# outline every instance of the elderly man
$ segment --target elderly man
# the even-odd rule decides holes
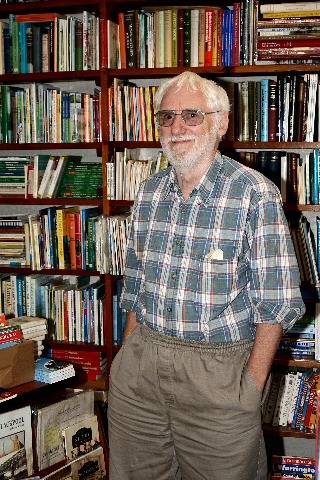
[[[110,480],[174,480],[178,467],[183,480],[253,480],[266,478],[264,445],[261,429],[261,406],[262,394],[283,329],[292,325],[304,312],[299,286],[299,273],[278,190],[273,183],[262,175],[219,153],[218,145],[228,126],[229,101],[225,91],[215,83],[190,72],[186,72],[161,84],[156,97],[156,117],[162,146],[172,166],[150,178],[142,184],[133,209],[127,255],[122,306],[128,313],[124,345],[113,362],[109,400]]]

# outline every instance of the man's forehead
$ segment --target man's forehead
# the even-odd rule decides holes
[[[166,109],[171,108],[177,109],[179,107],[180,109],[185,108],[189,108],[196,109],[206,107],[208,102],[205,96],[200,90],[196,90],[192,88],[188,85],[178,87],[174,85],[167,90],[164,95],[161,102],[161,108],[165,107]]]

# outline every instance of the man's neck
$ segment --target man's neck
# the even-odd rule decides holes
[[[183,195],[186,200],[190,195],[194,188],[199,185],[203,177],[207,172],[211,165],[213,160],[211,159],[215,158],[217,151],[215,151],[211,157],[207,160],[203,162],[195,169],[191,169],[185,172],[176,171],[177,180]]]

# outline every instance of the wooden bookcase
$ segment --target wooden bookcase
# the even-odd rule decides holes
[[[96,150],[101,158],[103,175],[103,198],[98,200],[82,199],[30,199],[27,204],[40,206],[45,205],[90,205],[100,207],[103,214],[107,216],[128,210],[133,202],[108,200],[107,195],[106,163],[115,148],[160,148],[160,142],[146,142],[108,141],[108,89],[114,78],[126,80],[131,79],[156,79],[174,76],[187,69],[217,81],[221,78],[262,77],[273,77],[279,74],[290,75],[319,72],[319,64],[291,65],[254,65],[231,67],[212,67],[146,68],[110,69],[103,67],[97,70],[19,74],[5,74],[0,76],[0,84],[15,85],[34,82],[43,83],[88,81],[100,86],[102,93],[101,115],[102,131],[102,141],[90,143],[29,144],[0,144],[0,155],[8,151],[16,151],[18,155],[30,150],[37,152],[44,150],[56,151],[89,150]],[[76,13],[86,10],[97,13],[104,27],[108,18],[114,18],[117,13],[129,10],[150,7],[150,2],[143,0],[50,0],[31,3],[9,4],[1,4],[0,19],[8,18],[8,14],[50,12],[67,13]],[[104,310],[104,346],[100,347],[83,344],[79,346],[83,349],[101,349],[106,353],[109,369],[117,347],[113,347],[112,294],[116,279],[107,273],[103,275],[106,294]],[[318,146],[318,142],[253,142],[223,141],[220,149],[252,149],[263,150],[312,149]],[[167,6],[183,7],[205,5],[204,1],[198,0],[175,1],[163,0],[155,4],[151,8],[163,8]],[[75,270],[47,270],[40,272],[49,275],[87,275],[98,276],[98,272]],[[267,434],[309,438],[311,435],[286,429],[273,429],[266,426]],[[288,205],[284,205],[288,211],[320,211],[320,207],[316,205]],[[0,197],[0,210],[7,205],[25,205],[25,199]],[[32,271],[28,268],[0,267],[0,273],[21,273],[27,276]],[[318,368],[318,362],[287,361],[287,365],[308,368]],[[101,382],[87,382],[89,388],[108,389],[107,379]],[[101,28],[100,53],[106,49],[107,41],[105,28]],[[286,361],[282,359],[276,359],[275,366]],[[219,6],[230,5],[230,2],[224,0]],[[104,51],[102,57],[107,55]]]

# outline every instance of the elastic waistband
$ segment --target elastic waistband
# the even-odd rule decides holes
[[[146,341],[149,341],[155,344],[162,345],[170,348],[174,348],[186,350],[196,350],[200,352],[208,352],[226,354],[232,354],[232,353],[245,351],[251,348],[253,344],[253,340],[243,340],[232,342],[227,342],[211,343],[195,341],[189,341],[175,337],[160,333],[144,325],[140,325],[140,330],[142,338]]]

